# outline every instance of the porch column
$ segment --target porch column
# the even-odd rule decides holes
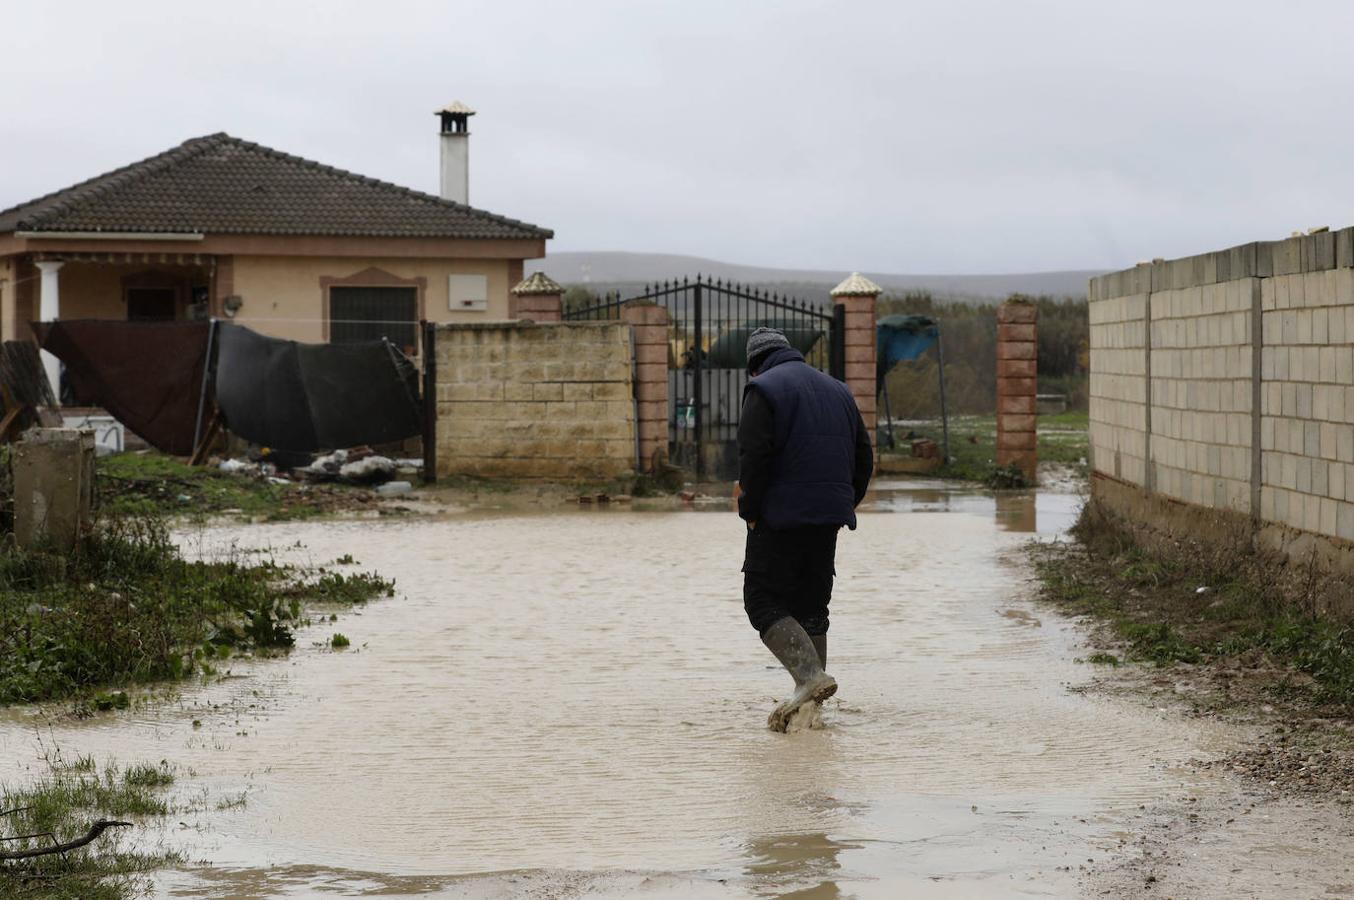
[[[65,261],[41,261],[36,263],[41,273],[40,281],[39,322],[54,322],[59,320],[59,272]],[[46,351],[40,351],[45,372],[58,406],[60,405],[60,382],[61,364],[57,357]]]
[[[844,307],[845,330],[845,382],[853,394],[864,421],[871,444],[875,444],[877,415],[876,382],[876,303],[882,288],[858,273],[854,273],[830,292],[835,304]]]

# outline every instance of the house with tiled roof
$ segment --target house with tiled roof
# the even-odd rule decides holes
[[[436,196],[303,159],[222,133],[195,138],[159,154],[0,212],[0,335],[7,340],[31,336],[29,322],[65,319],[181,320],[222,316],[268,335],[310,342],[367,340],[384,336],[416,353],[416,323],[511,318],[515,301],[511,288],[522,280],[524,260],[543,257],[551,230],[468,206],[468,108],[458,103],[440,110],[441,192]]]

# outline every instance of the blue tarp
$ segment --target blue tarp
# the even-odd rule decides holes
[[[890,315],[877,320],[877,383],[881,386],[885,375],[899,362],[915,360],[935,343],[939,335],[939,325],[932,317],[919,315]]]

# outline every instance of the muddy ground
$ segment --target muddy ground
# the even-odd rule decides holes
[[[174,822],[143,822],[139,839],[166,843],[197,863],[163,872],[154,889],[162,897],[448,896],[495,897],[1328,897],[1350,893],[1348,811],[1324,776],[1263,778],[1274,728],[1263,707],[1207,703],[1216,682],[1203,665],[1097,667],[1084,661],[1096,652],[1124,654],[1105,636],[1039,601],[1025,544],[1065,533],[1081,501],[1072,493],[991,494],[945,483],[880,484],[855,531],[841,537],[830,661],[843,690],[822,711],[823,728],[775,736],[762,723],[787,684],[744,621],[737,587],[743,530],[713,487],[678,498],[580,503],[576,492],[463,485],[394,500],[409,514],[336,521],[195,525],[180,533],[186,550],[203,556],[262,546],[314,563],[340,560],[396,578],[398,597],[311,628],[287,659],[248,661],[154,703],[79,721],[50,708],[0,712],[0,781],[31,775],[36,743],[98,758],[170,760],[184,772],[175,790],[242,802],[200,805]],[[328,646],[335,629],[353,640],[345,652]],[[1335,771],[1318,759],[1288,773]]]

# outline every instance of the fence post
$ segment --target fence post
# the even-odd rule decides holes
[[[695,471],[698,479],[704,472],[704,456],[702,443],[703,403],[703,376],[705,351],[702,332],[703,326],[703,304],[701,275],[698,275],[694,286],[693,305],[693,352],[692,356],[694,364],[692,398],[694,409],[693,433],[695,456]]]
[[[846,318],[844,305],[834,303],[833,308],[829,368],[829,374],[838,380],[845,382],[845,346]]]
[[[883,288],[858,273],[853,273],[830,292],[837,309],[834,310],[834,320],[844,322],[843,339],[843,379],[854,396],[876,454],[877,388],[876,355],[877,351],[876,312],[877,299]]]
[[[669,382],[668,374],[669,354],[669,317],[666,308],[653,304],[631,302],[621,307],[621,319],[630,324],[634,336],[636,420],[640,472],[653,473],[656,462],[666,461],[668,448]]]
[[[437,424],[437,376],[436,327],[434,323],[423,322],[423,427],[422,431],[423,459],[423,483],[428,484],[435,483],[437,478],[437,457],[436,446]]]
[[[509,317],[515,319],[529,319],[536,322],[558,322],[562,320],[562,296],[565,290],[542,272],[536,272],[512,288],[510,292],[513,298]]]
[[[1016,465],[1031,484],[1035,482],[1037,471],[1037,421],[1036,408],[1037,380],[1036,305],[1019,297],[1004,302],[998,310],[997,377],[997,466]]]

